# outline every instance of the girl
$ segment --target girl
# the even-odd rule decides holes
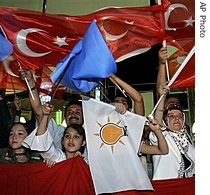
[[[83,154],[86,143],[85,138],[85,132],[84,128],[80,125],[76,124],[72,124],[66,127],[66,128],[63,134],[61,142],[62,144],[62,149],[58,148],[55,147],[52,137],[49,132],[48,120],[49,116],[53,109],[53,106],[49,103],[45,103],[43,106],[43,116],[39,125],[28,137],[24,139],[23,144],[26,147],[31,148],[29,149],[40,151],[41,156],[46,160],[47,166],[51,167],[52,166],[57,162],[59,162],[67,159],[72,158],[78,155],[82,155]]]
[[[12,125],[9,135],[9,146],[6,148],[0,149],[0,163],[23,163],[34,162],[34,159],[31,158],[31,154],[30,150],[22,146],[22,142],[24,138],[26,138],[29,133],[31,132],[29,128],[26,123],[17,122]]]

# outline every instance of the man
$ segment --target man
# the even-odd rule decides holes
[[[29,98],[32,108],[37,119],[37,120],[39,124],[41,120],[43,115],[42,111],[42,107],[38,92],[36,86],[36,84],[33,78],[32,72],[29,70],[24,70],[21,68],[19,68],[19,74],[21,79],[24,80],[26,78],[31,89],[32,95],[30,92],[29,94]],[[82,102],[77,99],[73,99],[73,100],[69,102],[66,106],[64,116],[65,116],[65,120],[67,125],[74,124],[78,124],[83,125],[84,122],[82,110]],[[116,76],[112,75],[108,78],[121,86],[134,101],[134,112],[137,114],[144,115],[144,105],[143,98],[139,92]],[[57,125],[57,124],[54,119],[50,118],[48,125],[49,130],[54,142],[55,146],[61,148],[62,148],[61,143],[61,139],[64,131],[64,127],[60,125]],[[117,111],[123,114],[125,113],[128,107],[124,106],[122,101],[120,102],[114,102]]]
[[[38,123],[40,123],[41,120],[43,115],[41,102],[39,96],[34,79],[33,78],[32,72],[29,70],[24,70],[21,68],[19,68],[19,74],[21,79],[23,80],[26,78],[31,89],[32,95],[30,92],[29,95],[29,99]],[[66,106],[64,116],[65,116],[65,120],[67,125],[74,124],[78,124],[83,125],[84,121],[83,118],[82,107],[82,103],[77,99],[72,99]],[[65,127],[57,124],[55,120],[52,118],[50,118],[48,124],[48,128],[53,139],[55,146],[62,149],[61,140]],[[32,97],[33,94],[33,99]]]

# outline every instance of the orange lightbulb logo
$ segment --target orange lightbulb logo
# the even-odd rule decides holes
[[[101,127],[100,132],[100,137],[102,141],[106,144],[111,145],[116,143],[121,137],[126,135],[126,127],[124,128],[120,126],[113,123],[109,123],[105,124],[105,125]]]
[[[120,139],[121,137],[126,136],[127,136],[127,127],[125,126],[126,127],[119,126],[120,120],[119,121],[115,123],[111,123],[109,117],[108,118],[107,123],[103,125],[101,125],[98,121],[97,123],[101,128],[100,127],[100,132],[93,135],[99,136],[101,138],[102,142],[100,146],[100,148],[106,144],[111,146],[112,153],[114,150],[114,145],[118,142],[122,144],[124,144]]]

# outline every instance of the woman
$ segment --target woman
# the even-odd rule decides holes
[[[170,89],[167,84],[166,79],[166,67],[167,51],[164,47],[159,50],[159,68],[157,80],[157,91],[158,97],[162,97],[162,98],[156,109],[155,113],[155,117],[158,121],[159,124],[166,127],[163,132],[168,145],[169,151],[167,155],[153,155],[153,168],[154,172],[153,179],[169,179],[174,178],[193,177],[195,173],[195,147],[193,142],[185,127],[185,116],[183,111],[180,106],[180,102],[174,99],[173,104],[170,104],[169,103],[165,111],[165,107],[167,100],[167,95]],[[150,135],[150,140],[153,145],[157,144],[156,136],[151,132]]]
[[[153,155],[153,161],[154,171],[153,180],[158,179],[182,178],[185,177],[193,177],[195,173],[195,149],[194,144],[184,126],[185,122],[185,118],[183,110],[178,106],[174,105],[166,110],[164,113],[164,121],[166,128],[163,132],[163,136],[164,135],[168,145],[169,151],[168,155]],[[156,136],[152,133],[150,133],[150,140],[153,145],[157,144]],[[166,170],[166,166],[168,167]]]

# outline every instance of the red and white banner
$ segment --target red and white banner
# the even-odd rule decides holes
[[[188,54],[195,45],[195,1],[187,0],[170,0],[171,5],[170,5],[165,13],[165,18],[166,26],[165,24],[166,33],[170,36],[177,42],[182,46],[182,50],[178,49],[175,53],[170,56],[168,60],[170,75],[170,80],[177,71]],[[187,63],[185,67],[175,81],[170,87],[173,88],[191,87],[195,86],[195,53]]]
[[[79,16],[60,15],[44,13],[36,11],[9,7],[0,7],[0,24],[9,41],[12,42],[14,51],[13,55],[22,66],[24,68],[33,69],[33,70],[48,66],[49,67],[53,67],[71,51],[78,41],[82,38],[88,27],[93,19],[97,19],[97,24],[106,42],[116,61],[122,59],[127,58],[145,51],[153,45],[157,43],[161,43],[164,39],[171,40],[164,31],[164,12],[169,5],[168,1],[164,0],[163,4],[159,5],[140,7],[128,7],[120,8],[116,7],[106,8],[99,10],[87,15]],[[0,80],[0,88],[9,87],[5,84],[8,80],[11,81],[17,80],[17,78],[10,79],[11,73],[18,75],[17,70],[17,63],[12,62],[10,67],[8,67],[7,71],[1,69],[3,75],[8,73],[8,76]],[[18,81],[15,88],[18,89]]]
[[[88,166],[80,156],[75,157],[58,163],[53,167],[49,168],[43,163],[10,164],[0,164],[0,184],[1,190],[0,194],[11,194],[44,195],[48,194],[53,195],[63,194],[80,195],[95,195],[95,193],[89,168]],[[133,190],[113,193],[109,193],[109,195],[175,195],[179,194],[194,195],[195,193],[195,178],[183,178],[181,179],[175,179],[163,180],[151,181],[155,191],[139,191]]]

